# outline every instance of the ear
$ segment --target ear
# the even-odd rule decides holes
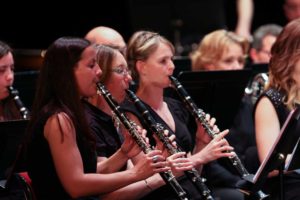
[[[249,55],[251,59],[253,62],[257,61],[258,57],[257,53],[258,54],[259,53],[255,50],[257,49],[251,48],[249,52]]]
[[[145,68],[146,70],[145,62],[140,60],[139,59],[136,63],[136,69],[138,73],[142,75],[145,74]]]

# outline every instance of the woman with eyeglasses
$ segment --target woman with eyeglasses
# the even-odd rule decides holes
[[[96,95],[88,99],[89,102],[83,100],[88,118],[89,125],[93,133],[96,137],[96,143],[100,173],[109,173],[117,171],[125,171],[133,167],[136,163],[144,157],[151,159],[155,156],[159,159],[156,165],[160,163],[166,163],[165,158],[161,154],[161,150],[155,150],[151,153],[145,154],[138,148],[132,144],[124,142],[124,134],[126,138],[129,135],[120,122],[114,120],[113,112],[102,95]],[[96,60],[102,71],[100,81],[107,89],[118,103],[121,103],[125,98],[125,90],[129,88],[129,84],[132,79],[125,59],[120,50],[112,47],[101,45],[97,45],[97,58]],[[131,199],[129,200],[139,199],[150,193],[155,189],[165,184],[158,173],[152,176],[128,185],[112,192],[101,195],[101,199]],[[192,164],[185,159],[181,159],[181,163],[185,162],[182,166],[178,168],[179,171],[191,169]],[[106,160],[110,157],[116,161],[112,164]],[[177,154],[174,159],[181,156],[184,154]]]

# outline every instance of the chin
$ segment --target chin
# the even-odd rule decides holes
[[[0,100],[6,99],[9,95],[7,94],[0,94]]]

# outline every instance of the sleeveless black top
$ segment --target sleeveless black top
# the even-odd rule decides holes
[[[263,93],[257,101],[255,107],[254,111],[255,111],[258,103],[261,99],[262,97],[266,97],[270,100],[274,107],[276,111],[279,120],[280,126],[281,129],[286,120],[290,112],[290,111],[283,102],[285,97],[285,94],[273,88],[269,88]],[[293,172],[294,173],[286,174],[284,176],[284,188],[285,200],[300,199],[300,174]],[[265,188],[270,195],[270,199],[274,199],[275,200],[279,199],[280,183],[280,181],[278,177],[273,177],[275,178],[270,178],[268,179],[266,184],[266,188]]]
[[[47,140],[44,137],[44,127],[47,121],[54,113],[41,113],[39,120],[35,125],[30,143],[28,147],[28,171],[29,175],[32,180],[32,185],[37,199],[49,200],[58,199],[64,200],[71,199],[70,195],[66,192],[61,183],[57,174]],[[96,163],[97,165],[96,155],[95,151],[92,151],[90,147],[88,147],[87,143],[82,134],[76,132],[77,144],[82,158],[84,169],[84,173],[96,173]],[[94,199],[94,197],[87,197],[85,198],[78,198],[81,199]]]

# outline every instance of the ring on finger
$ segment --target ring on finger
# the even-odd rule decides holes
[[[152,157],[153,164],[154,162],[155,164],[158,160],[158,156],[156,155]]]

